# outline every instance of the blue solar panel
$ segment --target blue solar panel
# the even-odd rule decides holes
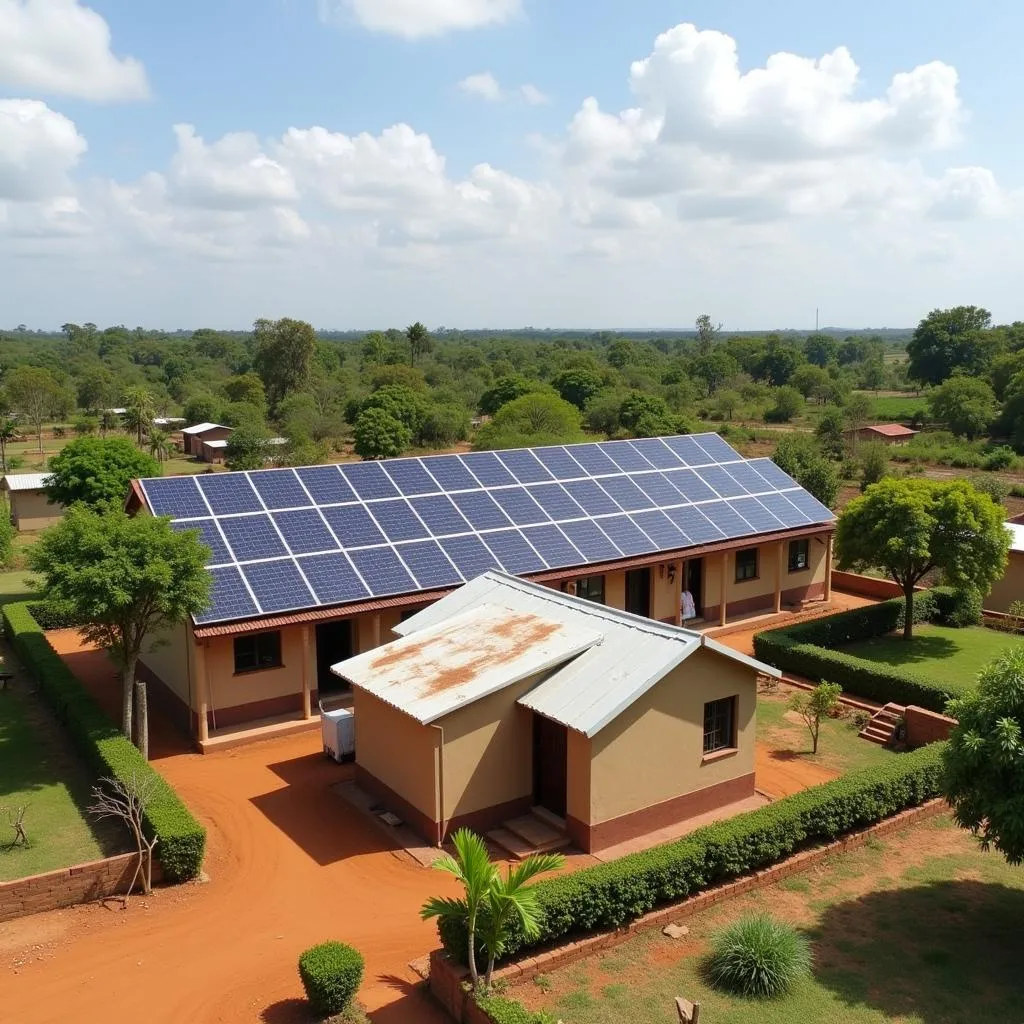
[[[207,564],[214,565],[234,561],[218,529],[214,519],[209,518],[197,520],[171,522],[172,528],[179,532],[191,529],[198,530],[201,535],[202,542],[211,549],[211,556]]]
[[[795,527],[808,524],[811,520],[793,504],[785,495],[776,493],[759,496],[758,500],[787,527]]]
[[[685,463],[670,449],[661,438],[641,438],[632,440],[633,447],[654,466],[661,469],[682,467]]]
[[[638,471],[653,468],[651,463],[640,454],[630,441],[614,441],[601,443],[601,450],[613,460],[622,471]]]
[[[243,581],[239,569],[233,566],[209,569],[213,582],[210,603],[206,610],[195,618],[197,623],[222,621],[248,617],[258,614],[260,610],[254,601]]]
[[[823,523],[830,522],[835,518],[832,512],[805,490],[786,492],[786,497],[804,514],[814,523]]]
[[[425,524],[432,535],[437,537],[467,532],[471,532],[472,528],[455,506],[451,498],[446,495],[432,495],[412,498],[410,503]]]
[[[707,454],[714,463],[726,463],[736,461],[742,458],[735,449],[734,449],[718,435],[713,433],[703,433],[694,436],[694,439]]]
[[[701,446],[689,435],[679,435],[665,438],[665,442],[687,465],[694,466],[706,465],[715,461],[711,459]]]
[[[345,479],[337,466],[298,467],[295,471],[316,503],[322,505],[354,502],[358,500],[354,492]]]
[[[529,449],[518,449],[520,450],[500,451],[495,453],[507,469],[509,469],[521,483],[534,483],[552,481],[552,475]]]
[[[568,453],[587,470],[588,474],[597,475],[615,473],[620,472],[619,468],[603,450],[601,446],[595,443],[590,443],[571,446],[567,447]]]
[[[650,510],[632,514],[630,518],[656,545],[659,550],[668,550],[689,546],[690,540],[669,518],[662,510]]]
[[[320,602],[326,605],[366,599],[370,593],[359,579],[347,557],[342,553],[331,553],[300,558],[297,562]]]
[[[276,513],[272,516],[293,555],[337,550],[338,545],[317,509],[301,509]]]
[[[396,459],[387,461],[385,468],[388,475],[396,485],[401,493],[408,496],[437,493],[443,489],[430,475],[418,459]]]
[[[552,524],[526,527],[521,530],[523,535],[551,568],[558,568],[581,565],[587,561],[558,527]]]
[[[601,487],[595,480],[567,481],[564,486],[566,490],[575,501],[591,516],[613,513],[620,511],[618,506]]]
[[[368,508],[380,526],[388,540],[395,542],[420,539],[429,536],[428,531],[415,514],[407,501],[403,499],[373,502]]]
[[[730,503],[731,507],[736,511],[759,532],[775,532],[783,525],[756,497],[734,499]]]
[[[732,463],[727,468],[730,475],[751,494],[759,494],[775,490],[757,471],[745,463]]]
[[[544,511],[523,487],[513,487],[500,489],[492,492],[493,497],[513,522],[518,525],[526,525],[549,521],[549,517]]]
[[[553,520],[560,520],[584,517],[586,514],[579,504],[570,496],[563,486],[555,483],[537,485],[527,488],[530,494]]]
[[[748,464],[753,468],[776,489],[784,490],[797,487],[797,483],[771,460],[766,458],[753,460]]]
[[[602,531],[595,521],[589,520],[580,520],[561,524],[560,527],[574,546],[580,551],[589,562],[598,562],[611,560],[620,557],[620,552]]]
[[[306,608],[316,603],[294,560],[283,559],[270,562],[250,563],[242,567],[242,571],[261,607],[265,613]]]
[[[288,554],[268,515],[261,514],[238,517],[223,518],[219,520],[220,526],[237,561],[280,557]]]
[[[700,510],[718,527],[727,538],[736,538],[746,536],[756,531],[731,506],[729,502],[723,500],[704,504],[700,506]]]
[[[635,511],[653,507],[655,503],[626,476],[602,478],[600,482],[601,486],[624,511]]]
[[[204,501],[194,477],[170,477],[164,478],[148,479],[143,482],[143,487],[154,515],[166,515],[181,518],[209,516],[210,510]]]
[[[262,511],[263,507],[257,495],[246,476],[240,473],[227,473],[225,474],[202,474],[197,479],[213,513],[218,516],[245,512]]]
[[[446,492],[478,488],[480,485],[458,456],[454,455],[429,456],[422,461],[424,465]]]
[[[717,466],[706,466],[697,471],[698,475],[717,492],[719,496],[724,498],[744,496],[748,493],[724,468]]]
[[[584,477],[588,475],[587,471],[574,459],[568,450],[562,447],[545,447],[533,450],[536,456],[552,475],[558,479],[570,479]]]
[[[435,540],[431,540],[400,545],[396,550],[422,589],[428,590],[446,586],[456,585],[462,582],[461,576]]]
[[[695,506],[685,506],[668,510],[667,515],[690,539],[695,544],[701,544],[719,541],[725,538],[725,534]]]
[[[477,490],[477,491],[456,493],[452,496],[452,500],[465,518],[473,529],[480,530],[508,527],[511,522],[489,493]]]
[[[377,597],[409,592],[416,589],[416,584],[392,547],[372,547],[348,552],[355,567],[370,588],[373,595]]]
[[[477,453],[471,453],[461,457],[464,463],[484,487],[493,487],[513,484],[517,482],[515,478],[504,466],[493,452],[481,452]]]
[[[500,564],[496,558],[476,535],[465,535],[440,539],[439,543],[455,564],[466,581],[473,579],[492,568],[500,568]]]
[[[255,472],[250,475],[250,481],[262,499],[265,506],[269,509],[281,509],[307,507],[313,504],[292,469],[281,469]]]
[[[343,548],[374,545],[384,543],[386,539],[365,508],[360,505],[348,505],[322,508],[323,515],[336,535]]]
[[[373,462],[361,462],[341,466],[341,472],[360,498],[367,500],[399,496],[398,490],[388,477],[379,463]]]
[[[715,493],[693,470],[687,469],[667,471],[662,475],[687,499],[692,502],[712,500],[717,497]]]
[[[518,530],[505,530],[488,533],[483,536],[484,541],[501,563],[505,571],[515,575],[540,571],[548,567],[532,548]]]
[[[627,556],[632,556],[651,552],[656,550],[656,546],[626,514],[599,519],[598,524],[602,530],[623,554]]]
[[[662,473],[657,472],[651,473],[643,473],[633,474],[628,478],[647,495],[657,507],[667,507],[679,504],[687,503],[687,499],[676,489]]]

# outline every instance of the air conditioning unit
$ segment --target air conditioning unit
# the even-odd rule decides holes
[[[324,753],[339,763],[353,760],[355,756],[355,723],[354,714],[351,709],[341,708],[330,711],[325,711],[321,715],[322,740]]]

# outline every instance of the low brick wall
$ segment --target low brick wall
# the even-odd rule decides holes
[[[879,599],[887,599],[903,596],[902,589],[893,581],[882,579],[845,571],[833,570],[832,575],[832,587],[846,592]]]
[[[903,812],[864,830],[851,834],[826,845],[804,851],[768,868],[701,892],[679,903],[652,911],[620,929],[594,934],[570,943],[541,951],[532,956],[506,964],[495,971],[495,981],[516,984],[563,967],[622,943],[637,932],[657,928],[696,914],[721,901],[773,884],[805,870],[838,853],[864,845],[869,838],[894,832],[948,810],[947,802],[940,798]],[[430,953],[430,992],[458,1024],[485,1024],[489,1019],[467,997],[464,985],[468,978],[468,969],[453,962],[441,948]]]
[[[132,879],[138,859],[138,854],[129,853],[11,881],[0,883],[0,922],[51,910],[63,908],[124,893]],[[154,861],[154,882],[158,881],[159,863]]]
[[[947,740],[951,730],[957,723],[956,719],[927,709],[912,705],[907,707],[904,716],[906,731],[905,741],[909,749],[914,749],[935,742]]]

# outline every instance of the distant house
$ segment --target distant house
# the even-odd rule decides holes
[[[234,430],[230,427],[208,422],[204,422],[183,429],[183,451],[186,456],[191,455],[200,459],[204,458],[203,446],[207,441],[226,440]]]
[[[846,436],[866,441],[875,440],[887,445],[898,445],[905,444],[919,432],[899,424],[881,424],[867,426],[844,432]]]
[[[1016,516],[1004,524],[1011,536],[1011,542],[1006,570],[1001,580],[997,581],[984,600],[983,605],[986,610],[1001,612],[1007,612],[1011,604],[1017,601],[1024,601],[1024,522],[1024,516]]]
[[[52,502],[48,499],[45,490],[49,474],[43,473],[26,473],[22,474],[6,474],[0,481],[0,488],[7,492],[11,521],[19,532],[40,530],[55,524],[62,518],[63,506]]]
[[[182,417],[158,417],[153,419],[153,425],[159,427],[172,430],[180,429],[180,425],[187,421]]]
[[[220,464],[225,462],[228,439],[216,439],[202,442],[202,460],[214,464]],[[281,437],[267,439],[266,444],[272,446],[286,445],[288,439]]]

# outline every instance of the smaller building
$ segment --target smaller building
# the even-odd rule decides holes
[[[48,473],[25,473],[23,474],[6,474],[2,479],[0,485],[7,494],[10,507],[10,516],[13,524],[19,532],[40,530],[53,525],[61,519],[63,514],[63,506],[50,501],[46,493]]]
[[[153,419],[153,425],[164,429],[168,429],[172,431],[178,430],[186,421],[183,417],[157,417]]]
[[[901,445],[906,443],[914,437],[919,432],[900,424],[885,424],[871,425],[844,432],[846,436],[866,441],[875,440],[887,445]]]
[[[202,442],[202,460],[214,464],[223,464],[226,459],[226,449],[229,443],[229,439],[217,439]],[[266,445],[271,446],[281,446],[287,444],[287,439],[282,437],[267,438]],[[268,455],[266,460],[270,461],[274,456]]]
[[[233,428],[213,423],[206,422],[183,428],[183,451],[186,456],[190,455],[200,459],[204,458],[203,445],[209,441],[222,440],[226,441],[233,432]]]
[[[1018,601],[1024,601],[1024,523],[1019,522],[1024,516],[1018,516],[1006,522],[1005,526],[1011,537],[1011,542],[1006,570],[1002,578],[996,582],[983,602],[985,610],[1006,613],[1012,604]]]

